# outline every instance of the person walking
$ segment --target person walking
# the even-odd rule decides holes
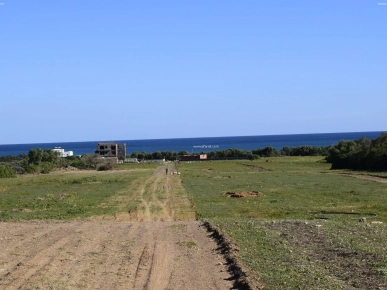
[[[166,175],[168,175],[168,166],[166,169]]]

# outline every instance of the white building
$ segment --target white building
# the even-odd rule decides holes
[[[62,157],[74,156],[73,155],[73,151],[63,151],[65,150],[60,147],[55,147],[55,149],[52,149],[52,151],[57,152],[59,152],[59,156]]]

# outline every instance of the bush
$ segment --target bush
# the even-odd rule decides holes
[[[16,175],[13,169],[8,166],[0,166],[0,178],[15,178],[16,176]]]
[[[277,149],[274,148],[270,146],[268,146],[264,148],[255,149],[257,150],[252,150],[252,154],[257,155],[261,157],[275,157],[280,155]]]
[[[32,174],[39,173],[40,173],[41,170],[39,165],[35,165],[31,164],[29,165],[24,169],[26,169],[26,173]]]
[[[329,154],[326,158],[327,162],[332,163],[332,169],[342,169],[365,170],[387,171],[387,133],[382,133],[380,137],[375,139],[369,140],[365,138],[353,141],[341,141],[329,150]]]
[[[108,164],[102,165],[98,168],[98,171],[106,171],[111,170],[113,169],[113,165],[110,163],[106,163]]]
[[[50,173],[53,169],[53,164],[50,162],[42,162],[40,168],[40,173],[45,174],[46,174]]]

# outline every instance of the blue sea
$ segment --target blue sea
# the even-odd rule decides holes
[[[306,134],[280,135],[252,136],[216,137],[190,138],[159,139],[141,140],[105,140],[81,142],[64,142],[46,143],[24,144],[0,145],[0,156],[8,156],[6,155],[16,156],[22,153],[28,153],[30,149],[36,148],[47,149],[53,149],[57,147],[63,148],[67,151],[73,151],[74,155],[78,155],[94,153],[98,142],[109,141],[113,141],[117,143],[126,143],[127,149],[127,154],[137,151],[150,153],[158,151],[172,151],[177,152],[185,150],[191,153],[195,153],[222,150],[233,148],[250,151],[256,149],[271,146],[279,150],[285,146],[294,147],[306,145],[313,146],[327,146],[336,144],[341,140],[356,140],[363,137],[372,138],[380,137],[381,131],[376,132],[362,132],[340,133]]]

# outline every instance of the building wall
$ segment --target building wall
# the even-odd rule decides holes
[[[117,157],[120,159],[124,160],[126,157],[126,144],[124,143],[120,144],[116,144],[117,146]]]
[[[73,151],[64,151],[64,149],[62,148],[54,148],[56,149],[51,149],[53,150],[51,151],[58,152],[60,157],[64,157],[73,156]]]
[[[125,143],[119,144],[117,144],[113,142],[99,142],[97,145],[97,149],[94,153],[104,157],[116,157],[120,159],[125,159],[126,157],[126,145]]]
[[[116,164],[118,163],[118,158],[116,157],[100,157],[97,159],[98,163],[102,163],[107,164],[107,163]]]

